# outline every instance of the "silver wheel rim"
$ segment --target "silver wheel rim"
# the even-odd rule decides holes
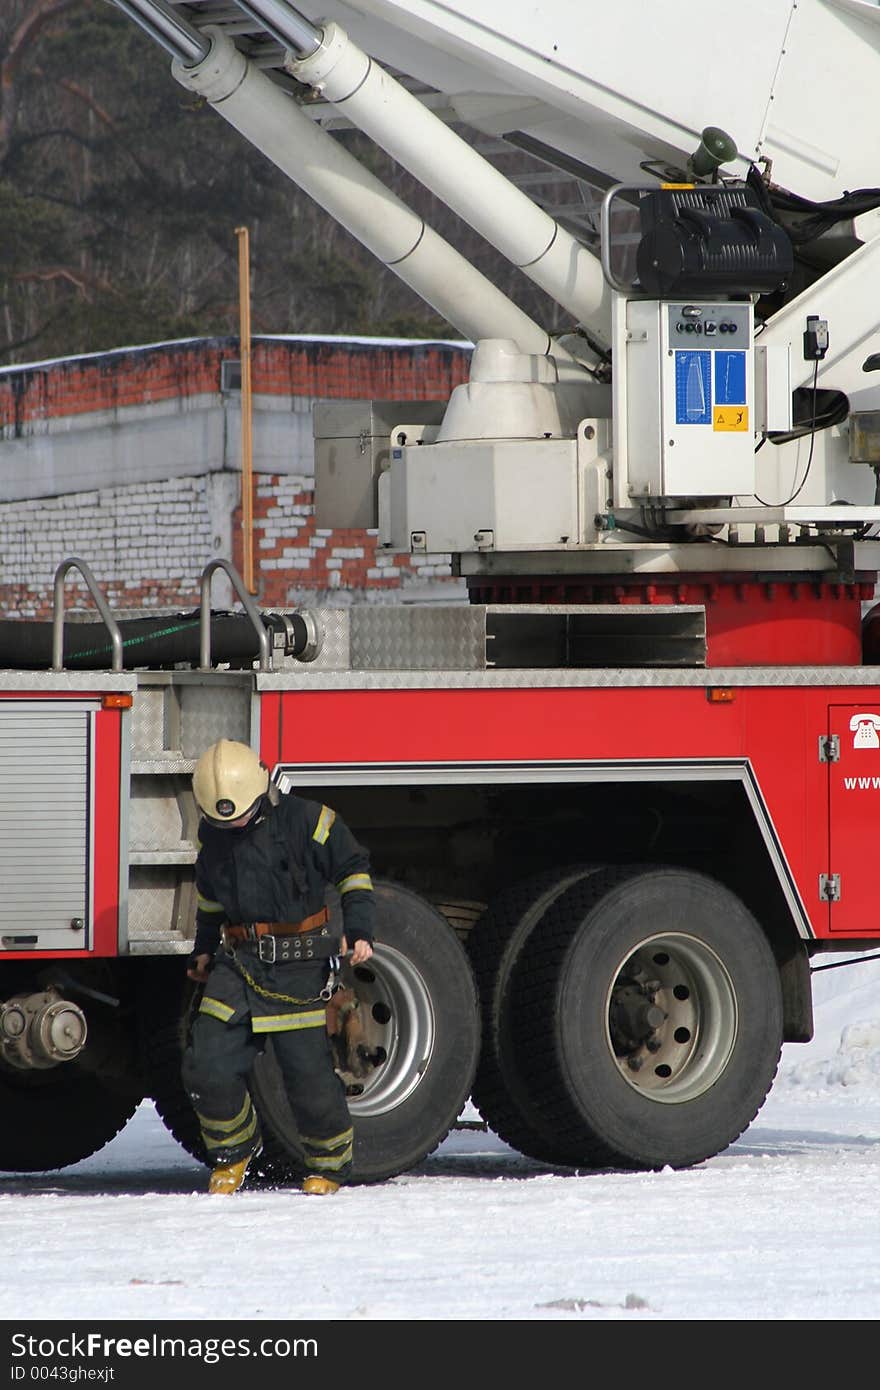
[[[717,954],[705,942],[684,933],[663,933],[648,938],[620,962],[606,999],[605,1034],[611,1056],[625,1082],[647,1099],[662,1103],[679,1104],[694,1099],[712,1086],[724,1071],[732,1053],[739,1028],[736,995],[728,971]]]
[[[382,1049],[385,1059],[360,1083],[363,1087],[361,1094],[349,1094],[348,1104],[353,1117],[360,1118],[381,1115],[394,1109],[410,1096],[422,1079],[433,1051],[435,1040],[435,1018],[430,995],[424,980],[410,959],[388,945],[378,945],[368,964],[346,972],[356,992],[370,1047]]]

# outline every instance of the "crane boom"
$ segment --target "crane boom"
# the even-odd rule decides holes
[[[732,547],[745,538],[762,554],[799,543],[792,568],[854,573],[856,554],[828,547],[829,532],[871,565],[872,527],[880,521],[874,449],[880,451],[880,400],[871,371],[880,190],[869,186],[873,159],[867,114],[878,71],[880,6],[867,0],[746,0],[736,11],[669,0],[660,11],[640,0],[598,4],[436,0],[327,2],[320,17],[284,0],[238,0],[222,8],[207,0],[114,0],[174,56],[173,76],[201,95],[476,344],[470,383],[455,390],[435,437],[405,435],[377,489],[374,523],[389,548],[452,551],[468,573],[519,571],[538,562],[548,575],[574,563],[585,572],[660,568],[706,571],[705,537],[715,540],[712,570],[741,572],[744,562]],[[554,340],[320,130],[343,120],[363,130],[553,297],[572,318],[572,332]],[[531,150],[593,191],[593,231],[572,232],[473,147],[480,134]],[[637,242],[637,267],[622,278],[612,269],[612,202]],[[545,505],[533,507],[529,480],[539,478]],[[324,514],[325,524],[352,525],[350,516]],[[449,127],[471,125],[468,141]]]

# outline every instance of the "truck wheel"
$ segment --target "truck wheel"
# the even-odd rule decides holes
[[[147,1092],[166,1128],[186,1152],[203,1163],[209,1163],[204,1146],[198,1121],[181,1079],[181,1064],[189,1030],[202,990],[186,977],[184,961],[180,957],[158,958],[142,964],[138,1002],[138,1017],[140,1056]]]
[[[467,934],[467,950],[477,980],[481,1018],[481,1047],[472,1098],[481,1115],[493,1131],[514,1149],[543,1161],[565,1163],[572,1161],[523,1083],[515,1058],[511,1014],[507,1004],[511,975],[520,954],[541,917],[564,891],[599,867],[585,865],[559,868],[513,884],[493,898],[487,910]]]
[[[525,1087],[563,1145],[586,1165],[638,1168],[687,1167],[724,1149],[747,1127],[761,1107],[777,1070],[782,1040],[781,989],[773,953],[759,925],[739,899],[723,885],[699,873],[669,868],[646,867],[602,871],[570,887],[545,913],[520,958],[511,983],[511,1025],[515,1030],[517,1059]]]
[[[71,1061],[42,1072],[13,1073],[5,1064],[0,1071],[0,1170],[11,1172],[39,1172],[66,1167],[90,1156],[104,1146],[123,1129],[139,1105],[141,1097],[136,1093],[114,1089],[93,1074],[77,1071]]]
[[[479,1047],[478,1012],[475,983],[464,949],[444,918],[419,895],[396,884],[378,881],[376,885],[376,944],[373,956],[366,966],[356,967],[344,982],[354,987],[365,1029],[367,1050],[379,1061],[362,1079],[349,1078],[349,1104],[355,1132],[354,1175],[356,1182],[379,1181],[414,1167],[448,1135],[470,1093]],[[270,1044],[253,1069],[253,1093],[264,1130],[264,1158],[260,1169],[270,1178],[303,1171],[299,1141]]]

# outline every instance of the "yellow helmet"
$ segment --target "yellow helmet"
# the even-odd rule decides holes
[[[221,738],[206,750],[198,759],[193,775],[193,791],[198,806],[207,818],[217,824],[228,823],[238,819],[252,809],[266,792],[269,784],[269,772],[255,752],[248,745]]]

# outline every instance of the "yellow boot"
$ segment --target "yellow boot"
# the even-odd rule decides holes
[[[210,1194],[230,1195],[236,1192],[242,1185],[252,1154],[235,1163],[222,1164],[215,1167],[210,1178],[208,1190]]]
[[[340,1184],[319,1175],[311,1175],[306,1177],[302,1185],[302,1191],[309,1195],[333,1195],[339,1190]]]

